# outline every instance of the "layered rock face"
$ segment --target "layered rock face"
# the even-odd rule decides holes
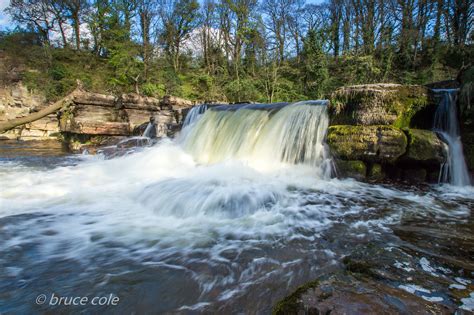
[[[438,139],[438,135],[430,130],[436,105],[431,96],[428,88],[421,86],[404,86],[396,84],[373,84],[341,88],[333,93],[329,109],[331,125],[328,130],[327,142],[337,161],[338,175],[342,177],[353,177],[359,179],[381,180],[387,177],[399,180],[417,181],[436,180],[440,165],[446,161],[446,151],[444,143]]]
[[[162,99],[142,96],[135,94],[125,94],[117,96],[85,92],[76,94],[71,103],[63,110],[56,114],[49,115],[33,122],[14,129],[0,135],[0,139],[39,140],[59,139],[65,141],[73,151],[78,151],[85,145],[100,145],[114,143],[125,137],[142,134],[143,125],[147,124],[150,118],[154,116],[157,127],[157,137],[170,136],[179,129],[185,110],[194,104],[190,101],[171,96],[166,96]],[[40,93],[30,93],[21,83],[0,89],[0,122],[29,115],[44,108],[48,105]]]
[[[31,93],[20,83],[0,88],[0,121],[4,121],[25,116],[42,109],[46,106],[45,99],[38,93]],[[50,115],[41,119],[14,129],[0,135],[0,139],[6,139],[11,140],[15,139],[32,140],[44,140],[54,138],[59,135],[59,130],[58,121],[56,115]]]
[[[162,100],[150,97],[141,96],[136,94],[124,94],[118,97],[108,95],[92,93],[82,93],[73,98],[73,102],[67,110],[61,113],[60,128],[72,150],[77,151],[84,145],[100,145],[113,143],[113,139],[118,140],[131,135],[141,135],[143,127],[153,116],[157,125],[157,137],[172,135],[178,129],[182,121],[182,110],[192,105],[192,102],[174,97],[166,97]]]

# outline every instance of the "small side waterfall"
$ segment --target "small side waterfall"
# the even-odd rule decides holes
[[[144,132],[143,133],[143,137],[145,137],[150,138],[151,128],[152,130],[153,124],[150,122],[149,122]]]
[[[302,164],[321,169],[321,177],[325,178],[329,177],[331,171],[329,154],[324,141],[328,126],[327,101],[304,101],[287,105],[283,104],[232,106],[215,107],[205,112],[199,120],[191,127],[182,140],[186,150],[192,154],[199,163],[210,164],[228,160],[239,160],[261,169],[276,167],[283,164]]]
[[[445,142],[448,146],[448,156],[447,165],[442,166],[440,173],[440,181],[447,182],[456,186],[467,186],[471,184],[469,174],[463,153],[463,149],[460,134],[460,130],[456,103],[458,90],[456,89],[437,89],[439,90],[432,90],[440,96],[439,104],[435,114],[434,125],[434,129]]]

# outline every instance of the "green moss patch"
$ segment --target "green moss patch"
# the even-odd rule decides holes
[[[272,314],[277,315],[293,314],[297,314],[300,309],[301,305],[300,298],[301,300],[301,295],[308,291],[310,289],[314,289],[319,285],[319,281],[315,280],[307,283],[299,287],[290,295],[286,297],[277,303],[273,309]]]

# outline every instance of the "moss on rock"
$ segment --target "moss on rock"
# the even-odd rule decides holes
[[[302,303],[300,300],[302,294],[306,293],[310,289],[317,287],[319,285],[319,281],[311,281],[299,287],[290,295],[286,297],[277,303],[273,309],[272,314],[277,315],[293,314],[297,314],[299,309],[301,309]]]
[[[400,129],[390,126],[360,126],[338,125],[329,127],[327,138],[327,142],[333,154],[337,157],[344,160],[359,160],[371,162],[386,163],[392,163],[405,153],[407,144],[407,139],[405,135]]]
[[[344,87],[337,90],[331,95],[330,112],[331,124],[336,125],[342,124],[355,125],[392,125],[399,128],[408,127],[412,127],[417,124],[413,119],[417,113],[426,108],[429,103],[428,92],[428,87],[413,85],[407,86],[396,84],[369,84]]]
[[[368,172],[368,179],[378,181],[378,180],[382,180],[385,178],[385,174],[381,165],[377,163],[373,163],[375,164],[370,165]]]
[[[336,163],[338,175],[340,177],[347,177],[354,178],[359,180],[363,180],[366,178],[367,168],[364,162],[359,160],[351,161],[338,160]]]
[[[446,161],[446,156],[443,142],[438,137],[435,132],[427,130],[411,129],[405,129],[408,141],[407,153],[403,156],[403,160],[407,161],[418,162],[425,164],[438,165]]]

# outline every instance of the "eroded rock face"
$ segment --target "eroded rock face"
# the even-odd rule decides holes
[[[389,163],[395,161],[406,152],[407,143],[407,139],[405,135],[400,129],[390,126],[358,126],[338,125],[329,127],[327,138],[327,142],[331,149],[331,152],[341,159],[346,160],[358,160]]]
[[[121,137],[142,134],[135,134],[140,130],[140,126],[146,126],[151,116],[154,117],[157,125],[157,136],[159,137],[172,135],[181,122],[183,107],[192,102],[179,99],[171,98],[165,98],[166,102],[155,98],[142,96],[135,94],[124,94],[118,97],[94,93],[88,93],[84,92],[75,97],[72,104],[61,114],[61,131],[65,133],[89,136],[87,137],[65,137],[68,139],[74,139],[73,149],[77,151],[81,142],[96,142],[97,136],[116,137]]]

